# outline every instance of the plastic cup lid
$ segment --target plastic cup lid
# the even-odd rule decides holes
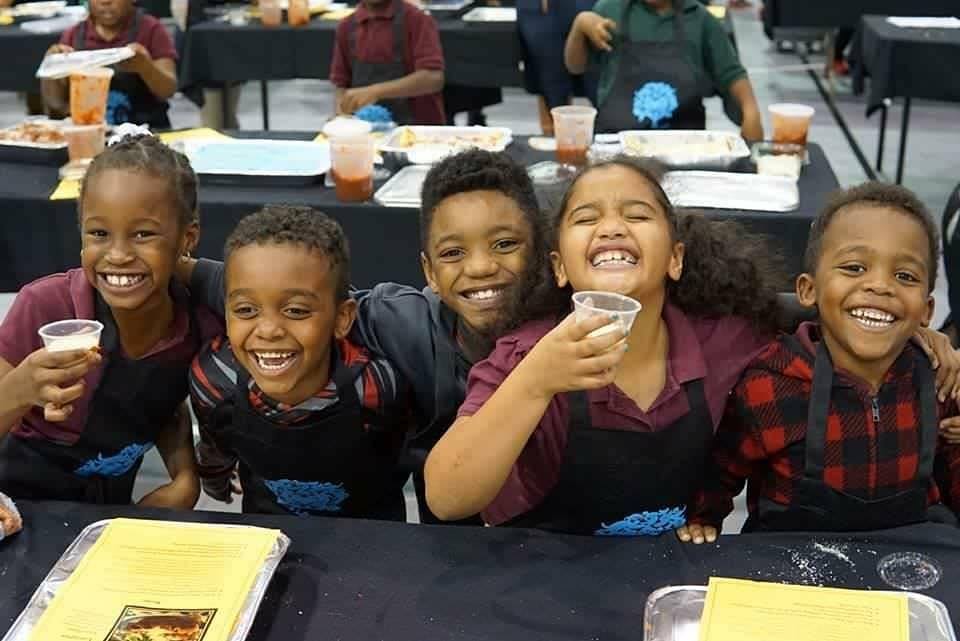
[[[339,117],[332,120],[324,125],[323,130],[324,135],[331,138],[341,138],[360,137],[371,133],[372,127],[370,123],[356,118],[348,117]]]
[[[877,566],[877,570],[884,582],[897,589],[909,591],[925,590],[933,587],[940,581],[943,571],[941,563],[934,558],[924,554],[912,552],[901,552],[887,555],[880,559]]]
[[[814,108],[806,105],[790,103],[779,103],[768,106],[769,112],[790,117],[813,117],[815,110]]]

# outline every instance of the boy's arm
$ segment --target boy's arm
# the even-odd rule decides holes
[[[162,507],[189,510],[194,507],[199,497],[200,486],[195,462],[192,433],[192,425],[187,407],[184,402],[158,436],[156,444],[171,479],[169,483],[158,488],[141,499],[138,505],[150,507]]]
[[[574,75],[582,75],[586,70],[591,51],[591,47],[599,51],[608,52],[612,50],[613,33],[617,27],[616,23],[611,19],[593,11],[580,12],[575,19],[565,44],[564,51],[564,61],[568,72]]]
[[[69,115],[69,79],[46,79],[41,79],[41,91],[45,110],[48,116],[62,118]],[[49,55],[57,53],[69,53],[74,50],[70,45],[58,43],[51,46],[44,55]]]
[[[225,315],[225,288],[224,283],[225,267],[223,262],[204,258],[179,261],[176,267],[176,276],[182,283],[187,283],[191,294],[199,302],[221,317]]]
[[[764,140],[764,134],[761,113],[749,79],[746,75],[731,83],[729,89],[730,93],[739,105],[742,113],[741,135],[745,140],[751,142]]]
[[[703,38],[704,66],[716,89],[721,92],[730,95],[738,104],[742,113],[741,134],[744,139],[750,141],[763,141],[763,131],[762,116],[749,78],[739,59],[738,55],[720,21],[707,15],[705,19],[705,32]]]
[[[409,98],[437,93],[443,90],[444,84],[444,72],[440,70],[419,69],[404,77],[394,80],[371,85],[343,90],[338,100],[338,112],[345,114],[353,113],[364,107],[384,100]]]
[[[215,366],[209,366],[205,371],[203,367],[207,355],[204,351],[194,362],[190,377],[190,399],[198,425],[200,439],[196,447],[197,469],[203,491],[216,500],[228,503],[232,502],[232,494],[240,494],[240,488],[233,480],[233,474],[239,460],[233,452],[228,451],[219,444],[213,434],[211,427],[215,421],[229,420],[233,417],[225,415],[232,393],[225,388],[227,379],[219,382],[212,380],[212,372],[220,370]],[[203,377],[196,374],[197,368],[203,371]],[[217,344],[215,340],[210,349]]]

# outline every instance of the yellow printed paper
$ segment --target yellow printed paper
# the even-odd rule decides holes
[[[74,200],[79,198],[80,188],[81,184],[79,180],[61,180],[54,192],[50,195],[49,200]]]
[[[356,10],[353,8],[345,8],[343,9],[333,10],[322,14],[320,18],[324,20],[337,21],[349,17]]]
[[[724,20],[726,16],[727,8],[726,6],[718,5],[712,5],[705,7],[709,12],[719,20]]]
[[[175,641],[227,641],[256,577],[279,535],[279,531],[250,527],[227,527],[220,525],[196,525],[144,520],[116,519],[107,526],[60,590],[33,630],[29,641]]]
[[[231,137],[213,129],[209,128],[196,128],[169,132],[158,134],[161,141],[168,145],[177,141],[195,139],[231,139]]]
[[[722,578],[710,578],[705,607],[700,626],[699,641],[859,641],[909,641],[909,623],[908,602],[905,595],[842,589],[779,584]]]

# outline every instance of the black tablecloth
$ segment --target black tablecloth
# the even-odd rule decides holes
[[[332,216],[341,223],[350,241],[352,252],[352,280],[357,286],[366,287],[387,280],[413,284],[424,284],[419,262],[420,243],[417,210],[405,208],[385,208],[374,203],[344,204],[337,201],[332,190],[319,185],[296,187],[203,184],[201,179],[200,202],[202,231],[198,255],[220,259],[225,238],[241,218],[267,203],[288,203],[311,205]],[[0,267],[0,291],[12,292],[38,277],[78,265],[80,246],[75,201],[48,201],[58,181],[56,167],[0,162],[0,255],[5,259]],[[775,213],[708,210],[707,214],[720,218],[736,218],[752,230],[770,237],[773,245],[783,256],[791,276],[800,272],[810,223],[830,192],[838,187],[837,179],[821,148],[813,143],[809,149],[811,164],[805,168],[799,184],[801,203],[798,211],[782,214]],[[512,156],[527,165],[551,158],[550,154],[532,151],[523,137],[508,148]],[[287,134],[271,131],[268,136],[308,139],[313,135],[301,133]],[[257,132],[236,132],[246,138]]]
[[[245,26],[234,26],[224,22],[208,21],[191,28],[187,33],[179,79],[181,87],[212,85],[238,81],[307,78],[328,79],[337,22],[315,19],[308,26],[296,28],[285,25],[273,28],[262,27],[257,21]],[[523,79],[518,67],[520,48],[515,25],[511,23],[470,24],[457,19],[438,20],[440,36],[445,59],[447,81],[460,85],[482,87],[523,86]]]
[[[918,16],[947,16],[956,15],[958,11],[958,3],[954,0],[912,0],[908,2],[901,0],[765,0],[765,21],[768,27],[777,28],[827,28],[854,27],[859,24],[861,16],[867,14],[905,15]]]
[[[69,542],[89,523],[118,515],[229,523],[240,522],[282,529],[293,542],[267,593],[250,635],[250,641],[313,641],[317,639],[419,641],[460,640],[508,641],[567,640],[638,641],[643,638],[643,608],[649,592],[668,585],[704,584],[713,576],[867,589],[886,589],[875,569],[878,559],[887,554],[907,550],[925,553],[941,561],[943,580],[926,594],[943,601],[954,614],[960,613],[960,537],[955,527],[927,524],[847,539],[828,535],[742,535],[722,538],[717,545],[692,546],[679,543],[671,533],[652,540],[561,536],[519,529],[409,525],[345,519],[258,517],[199,512],[178,513],[74,504],[22,502],[26,530],[0,543],[0,625],[11,623]]]
[[[869,73],[871,80],[868,99],[868,114],[880,107],[883,100],[890,97],[906,97],[948,101],[960,101],[960,29],[928,29],[900,28],[888,23],[884,16],[870,15],[863,17],[858,39],[860,49],[859,59],[863,64],[857,66],[853,87],[858,93],[864,89],[864,74]],[[960,13],[960,6],[955,6],[954,11]],[[910,15],[916,15],[911,8]]]
[[[27,32],[16,26],[0,27],[0,61],[0,91],[39,91],[40,83],[34,76],[47,49],[59,40],[61,34],[36,34]]]

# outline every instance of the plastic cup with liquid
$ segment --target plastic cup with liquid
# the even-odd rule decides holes
[[[786,103],[779,103],[768,106],[768,110],[772,118],[773,138],[774,143],[784,143],[802,145],[806,146],[810,124],[815,113],[814,108],[806,105]]]
[[[630,329],[642,307],[640,303],[633,298],[612,292],[594,291],[580,291],[573,295],[574,307],[577,321],[582,322],[598,315],[602,315],[611,319],[610,323],[591,332],[589,336],[593,337],[619,330],[625,334],[629,333]]]
[[[66,125],[61,129],[68,144],[68,155],[71,162],[92,159],[105,149],[105,124],[95,125]]]
[[[343,202],[362,202],[370,199],[373,194],[374,140],[371,134],[371,123],[350,117],[339,117],[327,123],[322,131],[329,140],[330,146],[333,179],[337,199]]]
[[[70,109],[72,122],[77,125],[86,125],[103,124],[105,120],[110,84],[114,74],[113,68],[93,68],[70,74]]]
[[[287,15],[287,21],[292,26],[302,26],[307,25],[310,21],[310,13],[309,0],[289,0]]]
[[[103,325],[99,322],[94,320],[74,319],[68,319],[47,324],[39,329],[39,334],[48,352],[58,352],[78,350],[90,350],[99,347]]]
[[[551,109],[551,114],[553,119],[557,162],[563,165],[578,167],[586,165],[587,161],[587,153],[593,141],[595,120],[597,113],[595,108],[584,106],[562,106]]]
[[[259,0],[259,4],[261,23],[267,27],[275,27],[281,25],[283,17],[282,9],[278,0]]]

